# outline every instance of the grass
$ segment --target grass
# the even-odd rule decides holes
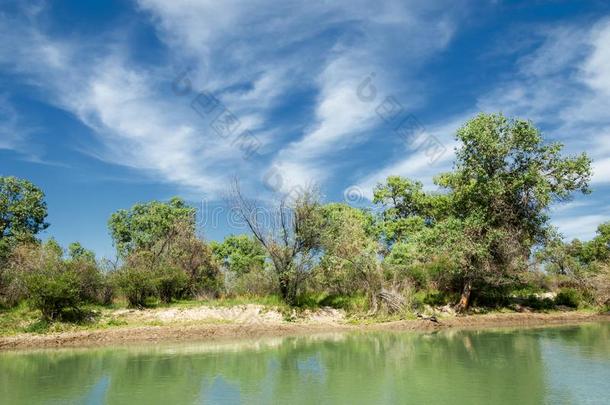
[[[42,319],[39,310],[31,309],[25,301],[16,307],[5,309],[0,308],[0,336],[12,336],[23,333],[44,334],[59,332],[84,331],[113,328],[152,326],[166,325],[159,320],[147,320],[123,319],[122,317],[113,315],[114,311],[129,308],[126,300],[118,299],[108,306],[90,305],[82,307],[83,313],[87,314],[84,319],[77,319],[73,316],[71,321],[47,321]],[[205,306],[212,307],[231,307],[250,304],[261,305],[270,309],[274,308],[285,314],[289,313],[291,307],[284,303],[279,296],[271,295],[260,297],[249,297],[245,296],[204,300],[180,300],[167,304],[160,301],[152,301],[144,311],[162,308],[172,308],[185,309]],[[233,322],[229,320],[210,319],[197,322],[209,324],[227,324]],[[190,322],[184,320],[185,324]]]
[[[345,296],[320,293],[299,296],[295,306],[286,305],[278,295],[260,296],[242,296],[203,300],[181,300],[166,304],[156,301],[143,311],[165,308],[190,309],[204,306],[226,308],[251,304],[261,305],[269,310],[274,309],[280,312],[286,321],[296,321],[304,311],[317,309],[321,307],[330,307],[346,311],[348,323],[361,325],[417,318],[413,310],[390,315],[381,313],[371,316],[367,314],[369,309],[367,300],[365,295]],[[56,332],[85,331],[114,328],[168,325],[158,320],[140,319],[136,316],[128,318],[115,313],[116,310],[127,309],[127,301],[117,300],[110,305],[106,306],[89,305],[82,308],[85,317],[75,317],[70,321],[59,321],[49,322],[42,319],[39,311],[31,309],[25,302],[13,308],[0,310],[0,336],[11,336],[23,333],[44,334]],[[412,303],[418,307],[424,304],[432,303],[439,304],[445,302],[445,297],[435,291],[426,292],[420,291],[414,293]],[[502,313],[515,312],[509,307],[499,306],[497,307],[474,307],[471,313]],[[229,320],[208,319],[197,321],[180,321],[181,324],[198,323],[224,324],[233,322]],[[531,309],[535,312],[551,313],[562,312],[554,307],[537,308],[535,304]],[[582,306],[577,311],[589,313],[604,312],[604,309]]]

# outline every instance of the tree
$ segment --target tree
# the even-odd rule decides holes
[[[279,288],[282,298],[289,304],[295,304],[297,296],[305,279],[310,275],[316,261],[320,246],[320,222],[318,193],[312,189],[304,189],[293,201],[289,202],[287,197],[282,198],[277,208],[270,210],[265,209],[255,201],[245,198],[241,192],[238,182],[233,184],[232,197],[232,205],[266,251],[279,281]],[[259,214],[265,211],[268,215],[260,222]]]
[[[222,243],[216,242],[212,242],[210,246],[215,257],[230,271],[239,276],[247,273],[253,270],[262,270],[266,258],[266,254],[264,249],[258,240],[247,235],[230,235],[224,239]]]
[[[174,298],[204,294],[217,294],[220,288],[220,281],[218,267],[213,259],[211,249],[196,236],[195,209],[186,205],[182,199],[176,197],[166,203],[156,201],[134,205],[129,211],[121,210],[111,216],[109,227],[120,257],[126,261],[123,268],[118,271],[114,278],[121,291],[126,295],[132,306],[142,306],[147,298],[155,294],[166,302]]]
[[[598,263],[610,263],[610,221],[599,225],[596,232],[596,236],[590,241],[583,244],[580,253],[580,257],[583,262],[587,264]]]
[[[377,256],[379,250],[378,237],[378,231],[373,217],[369,212],[341,203],[332,203],[323,205],[319,209],[321,218],[320,235],[320,243],[322,254],[319,267],[322,272],[324,286],[332,293],[351,295],[359,290],[367,293],[371,302],[375,301],[376,296],[382,288],[381,282],[382,276]]]
[[[610,223],[606,222],[598,226],[596,237],[589,241],[582,241],[575,239],[565,244],[558,234],[548,243],[536,253],[536,258],[548,273],[561,276],[560,283],[568,287],[577,287],[589,300],[601,305],[607,305],[610,301]]]
[[[378,187],[376,200],[389,205],[385,210],[386,216],[400,223],[412,226],[397,234],[399,238],[413,238],[420,243],[416,251],[451,258],[456,267],[455,275],[461,285],[461,296],[457,309],[467,309],[474,285],[500,285],[508,282],[526,267],[533,246],[545,243],[549,236],[548,210],[552,203],[568,200],[575,191],[589,192],[588,184],[591,175],[590,160],[586,154],[567,157],[561,156],[562,144],[544,144],[540,131],[529,121],[506,118],[500,114],[479,114],[458,130],[457,139],[461,145],[457,150],[454,170],[437,177],[434,182],[445,190],[442,194],[425,193],[417,182],[394,180]]]
[[[78,242],[72,242],[68,247],[68,254],[71,260],[76,261],[82,261],[91,262],[95,263],[95,253],[92,251],[85,248]]]
[[[44,200],[44,193],[29,181],[12,177],[0,177],[0,264],[6,259],[12,248],[19,243],[27,243],[35,240],[35,235],[49,226],[45,221],[47,215],[47,206]]]
[[[380,218],[382,233],[388,245],[401,241],[405,241],[409,236],[422,229],[423,226],[431,226],[439,216],[446,212],[447,206],[446,196],[434,195],[424,192],[422,183],[397,176],[389,176],[384,184],[378,184],[373,193],[373,203],[384,206]]]
[[[203,241],[196,236],[194,228],[191,223],[180,220],[173,225],[165,236],[158,239],[155,245],[151,249],[155,256],[153,264],[162,275],[162,278],[167,278],[168,274],[173,277],[171,283],[184,286],[181,288],[175,288],[177,295],[181,293],[187,296],[210,295],[216,296],[220,292],[221,284],[219,267],[213,255],[211,248]],[[177,269],[183,273],[184,277],[179,276]],[[168,268],[175,270],[168,272]]]
[[[120,257],[124,257],[136,249],[152,249],[156,242],[166,236],[177,222],[184,224],[194,230],[195,226],[195,209],[186,205],[182,199],[175,197],[168,202],[154,201],[135,205],[129,210],[121,210],[113,214],[109,221],[110,232]]]
[[[439,176],[437,183],[450,191],[453,197],[451,214],[476,226],[479,234],[478,240],[485,240],[489,246],[489,255],[482,264],[463,274],[463,290],[458,309],[467,309],[473,282],[482,278],[521,269],[526,265],[533,246],[545,243],[549,235],[548,210],[552,203],[569,200],[575,191],[590,193],[588,186],[591,175],[591,159],[585,154],[566,157],[561,156],[562,145],[558,143],[544,143],[540,131],[529,121],[506,118],[500,114],[480,114],[458,130],[457,138],[462,144],[456,154],[455,171]],[[473,263],[480,258],[472,258]]]

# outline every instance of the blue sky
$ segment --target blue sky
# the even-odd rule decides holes
[[[42,237],[54,237],[64,244],[77,240],[104,256],[114,255],[106,224],[110,213],[138,202],[180,195],[201,209],[204,236],[211,239],[242,230],[222,208],[231,178],[239,178],[245,193],[267,200],[308,184],[317,183],[327,201],[347,200],[365,206],[375,184],[391,174],[419,179],[432,189],[432,176],[452,167],[455,129],[478,112],[497,112],[532,119],[543,131],[547,139],[565,142],[567,153],[588,152],[594,161],[593,193],[552,209],[553,222],[566,237],[591,238],[598,224],[610,218],[610,6],[607,1],[376,1],[316,1],[298,2],[177,0],[22,2],[8,0],[0,7],[0,174],[28,178],[46,191],[51,226]],[[406,121],[418,135],[407,139],[401,129]]]

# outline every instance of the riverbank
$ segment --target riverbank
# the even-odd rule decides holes
[[[122,309],[103,314],[104,320],[84,329],[41,333],[20,333],[8,336],[0,336],[0,350],[43,348],[103,346],[128,344],[233,339],[248,339],[262,337],[276,337],[293,336],[332,332],[386,330],[432,331],[452,328],[459,329],[508,327],[531,327],[605,321],[610,322],[610,315],[584,311],[507,313],[493,313],[459,316],[440,316],[430,319],[391,320],[370,318],[356,319],[347,317],[343,311],[329,308],[302,311],[296,317],[262,305],[249,304],[227,307],[163,308],[138,311]]]

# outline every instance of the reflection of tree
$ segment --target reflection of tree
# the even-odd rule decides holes
[[[606,322],[604,323],[595,323],[576,326],[556,328],[548,328],[541,331],[541,335],[545,338],[558,341],[567,346],[574,348],[581,356],[593,359],[597,358],[606,359],[610,358],[610,323]]]
[[[61,403],[80,398],[103,377],[106,368],[113,363],[115,356],[110,352],[85,352],[79,351],[73,352],[61,351],[57,352],[45,351],[26,354],[17,354],[7,353],[0,356],[0,402],[10,404],[23,404],[40,403],[44,401]]]
[[[274,345],[255,345],[240,349],[209,350],[210,345],[192,346],[189,350],[133,349],[104,349],[84,351],[4,355],[0,356],[0,397],[12,403],[27,403],[32,394],[46,399],[51,394],[64,402],[82,399],[106,376],[110,379],[104,395],[108,403],[195,403],[218,397],[218,391],[231,389],[230,395],[249,403],[375,403],[428,403],[432,400],[441,403],[484,403],[506,401],[513,403],[531,403],[544,401],[544,378],[540,357],[539,340],[524,332],[455,332],[428,334],[406,333],[366,333],[345,335],[341,339],[287,338]]]

